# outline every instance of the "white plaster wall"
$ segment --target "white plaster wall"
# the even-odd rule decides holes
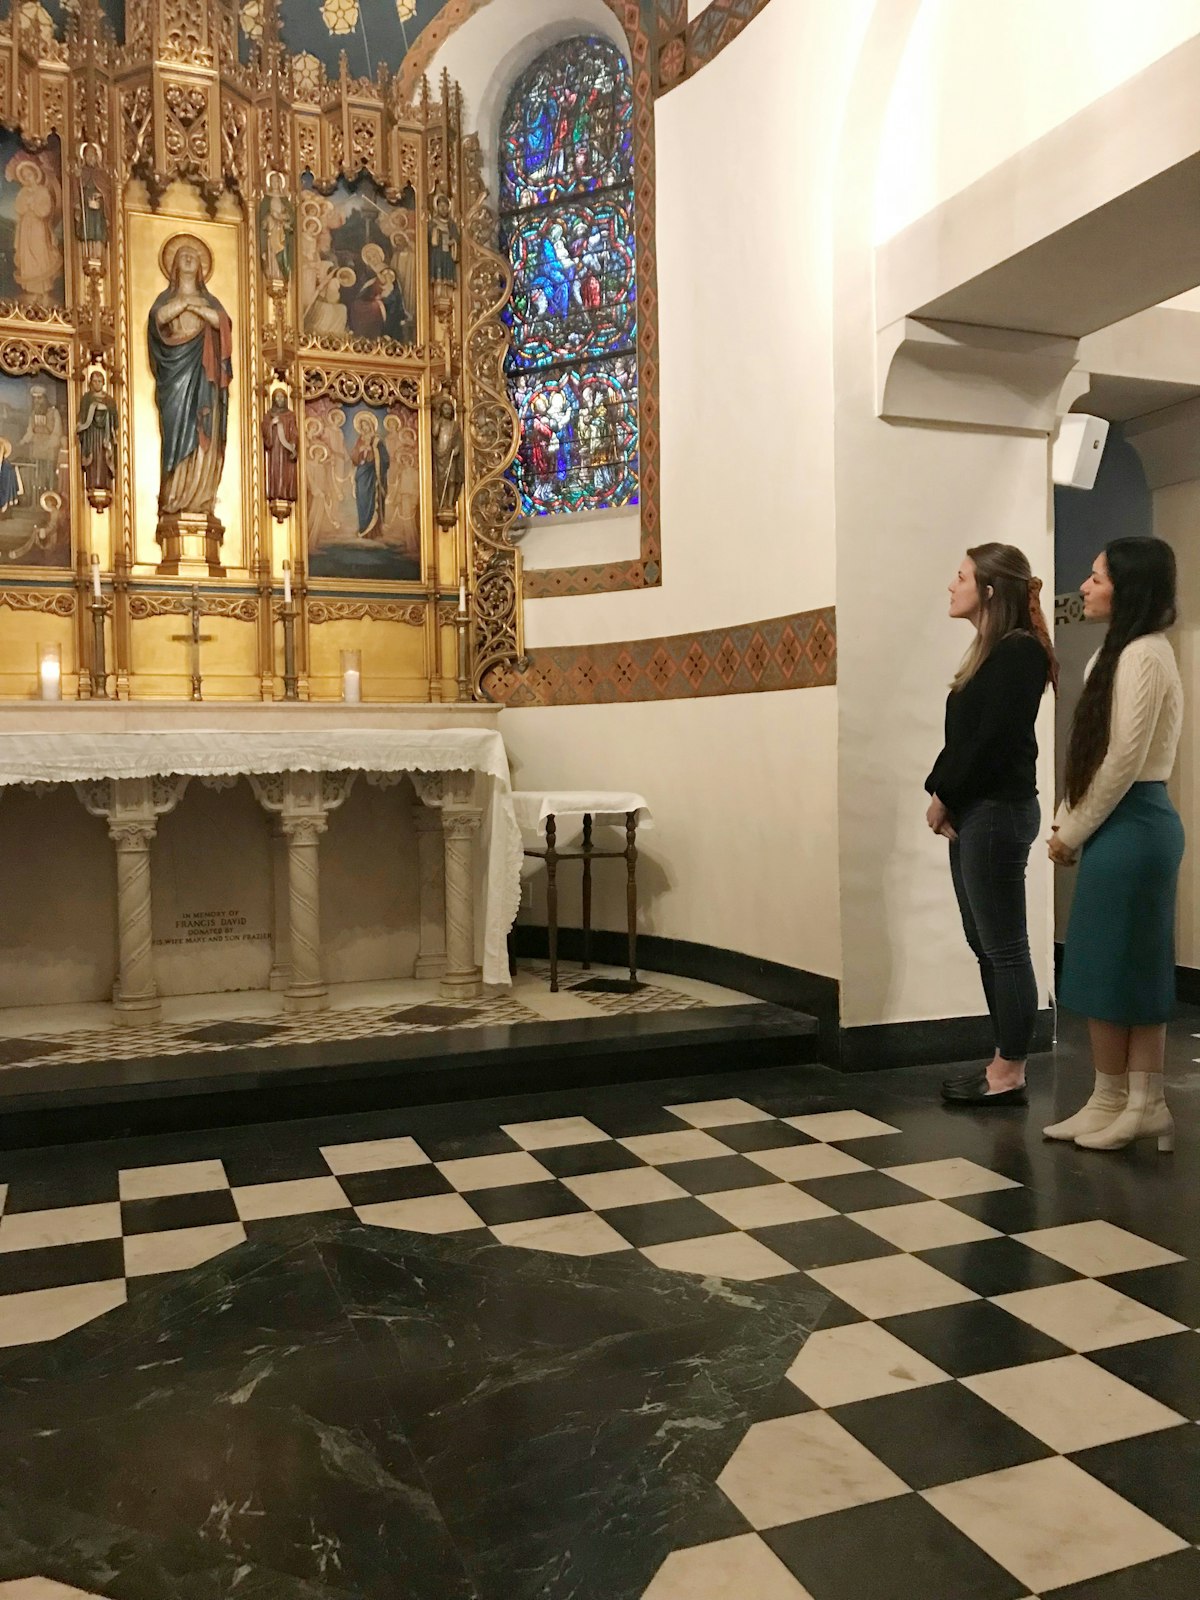
[[[882,241],[1200,31],[1200,0],[1005,0],[1001,5],[979,0],[923,0],[888,99],[875,194],[874,238]]]
[[[1172,797],[1183,819],[1188,841],[1180,877],[1177,923],[1177,963],[1200,969],[1200,839],[1196,838],[1200,817],[1200,480],[1191,480],[1154,492],[1154,532],[1172,545],[1177,559],[1180,619],[1172,635],[1184,686],[1184,722],[1176,770],[1171,785]]]
[[[38,795],[22,789],[6,789],[0,797],[0,882],[4,884],[0,930],[0,1007],[110,999],[115,973],[115,855],[104,822],[88,814],[68,785]]]
[[[642,931],[731,949],[823,974],[837,975],[838,905],[836,867],[837,797],[831,760],[836,734],[837,691],[833,688],[623,706],[567,707],[504,713],[501,725],[514,765],[515,787],[627,787],[646,793],[656,825],[639,835],[639,892]],[[595,866],[595,925],[624,929],[624,867],[619,861]],[[564,866],[560,871],[560,920],[565,927],[579,924],[578,867]],[[533,887],[529,915],[544,921],[543,879]]]

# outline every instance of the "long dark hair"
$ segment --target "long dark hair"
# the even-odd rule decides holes
[[[1107,635],[1085,684],[1073,718],[1066,762],[1065,787],[1068,803],[1074,807],[1082,799],[1106,755],[1109,743],[1113,689],[1120,654],[1134,639],[1169,628],[1176,620],[1176,561],[1172,547],[1155,537],[1128,537],[1109,542],[1103,552],[1113,587],[1112,612]]]
[[[1040,602],[1041,580],[1032,575],[1028,558],[1017,547],[997,542],[990,542],[970,549],[965,553],[974,565],[977,588],[983,608],[978,631],[952,682],[951,688],[958,691],[972,678],[1002,639],[1016,632],[1032,633],[1044,647],[1048,660],[1048,677],[1057,689],[1058,665]]]

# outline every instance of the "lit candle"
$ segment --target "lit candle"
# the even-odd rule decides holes
[[[92,583],[94,596],[98,601],[101,597],[101,579],[99,559],[98,555],[94,554],[91,557]]]
[[[346,668],[343,677],[343,700],[347,703],[352,703],[356,704],[361,702],[361,673],[353,668]]]
[[[467,588],[465,576],[460,578],[459,593],[459,612],[461,616],[467,613]]]
[[[62,697],[60,646],[51,646],[43,649],[39,655],[38,671],[40,696],[43,701],[60,701]]]
[[[283,568],[284,603],[290,605],[292,598],[291,569],[289,561],[284,561]]]

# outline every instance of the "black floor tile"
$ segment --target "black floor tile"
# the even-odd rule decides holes
[[[232,1193],[227,1189],[126,1201],[121,1202],[122,1231],[128,1235],[215,1224],[239,1220]]]
[[[835,1210],[844,1213],[922,1202],[929,1198],[895,1179],[876,1170],[811,1180],[796,1180],[798,1187]]]
[[[448,1130],[443,1133],[421,1133],[418,1137],[419,1144],[432,1161],[447,1161],[487,1155],[512,1153],[520,1149],[516,1142],[497,1128],[468,1133],[458,1133]]]
[[[1109,1276],[1105,1281],[1120,1292],[1133,1298],[1192,1328],[1200,1328],[1200,1215],[1196,1222],[1196,1234],[1190,1246],[1197,1251],[1197,1258],[1178,1263]]]
[[[830,1217],[804,1222],[773,1225],[746,1231],[784,1259],[803,1270],[808,1270],[886,1256],[899,1253],[896,1247],[845,1217]]]
[[[453,1192],[453,1187],[433,1163],[359,1173],[339,1175],[338,1182],[352,1205],[356,1206]]]
[[[713,1194],[735,1189],[776,1184],[778,1180],[763,1168],[739,1155],[731,1155],[680,1162],[673,1162],[662,1169],[671,1180],[692,1194]]]
[[[640,1103],[596,1108],[590,1104],[587,1111],[588,1119],[615,1139],[667,1132],[691,1131],[691,1125],[662,1108]]]
[[[922,1490],[1045,1458],[1053,1454],[1050,1448],[959,1383],[936,1383],[903,1392],[831,1408],[830,1414],[871,1452],[915,1490]]]
[[[1139,1341],[1089,1353],[1089,1359],[1192,1421],[1200,1419],[1200,1333],[1188,1331],[1152,1339]]]
[[[490,1226],[520,1221],[578,1213],[589,1209],[585,1203],[556,1181],[541,1181],[532,1183],[472,1191],[465,1197],[475,1212]]]
[[[329,1177],[329,1169],[317,1146],[306,1141],[284,1147],[268,1140],[257,1141],[248,1139],[244,1145],[226,1147],[221,1156],[230,1186],[236,1188],[266,1183],[316,1177]]]
[[[1200,1550],[1189,1548],[1156,1560],[1125,1568],[1098,1578],[1046,1592],[1045,1600],[1195,1600],[1200,1593]]]
[[[268,1023],[225,1021],[187,1029],[183,1036],[196,1042],[234,1045],[251,1043],[276,1036],[280,1032],[278,1025]]]
[[[1029,1591],[916,1495],[908,1495],[767,1530],[762,1537],[815,1600],[1021,1600]]]
[[[633,1245],[638,1248],[737,1231],[734,1227],[696,1199],[686,1198],[616,1208],[604,1211],[604,1219]]]
[[[3,1210],[6,1215],[33,1211],[114,1201],[119,1198],[117,1165],[90,1166],[85,1164],[49,1162],[39,1170],[32,1167],[29,1153],[22,1151],[20,1164],[11,1178],[0,1163],[0,1182],[7,1182],[9,1187]]]
[[[1094,1219],[1098,1213],[1095,1202],[1073,1193],[1064,1194],[1022,1188],[993,1191],[974,1195],[957,1197],[948,1202],[969,1215],[1002,1232],[1010,1234]]]
[[[622,1170],[647,1165],[644,1161],[613,1139],[609,1142],[574,1145],[535,1151],[536,1157],[543,1166],[560,1178],[565,1178],[616,1170]]]
[[[116,1239],[62,1245],[38,1249],[0,1253],[0,1295],[120,1278],[124,1275],[123,1241]]]
[[[829,1295],[827,1304],[822,1311],[814,1329],[831,1329],[869,1320],[855,1308],[833,1295]]]
[[[810,1136],[780,1120],[775,1120],[768,1122],[755,1122],[732,1125],[706,1130],[723,1144],[740,1153],[782,1148],[815,1142]]]
[[[1008,1236],[917,1252],[928,1264],[984,1297],[1063,1283],[1077,1279],[1080,1275]]]
[[[952,1376],[961,1377],[1070,1354],[1066,1347],[990,1302],[982,1300],[906,1314],[880,1321],[883,1327]]]
[[[1200,1427],[1190,1423],[1183,1423],[1148,1434],[1075,1453],[1070,1457],[1081,1468],[1189,1543],[1200,1543]]]

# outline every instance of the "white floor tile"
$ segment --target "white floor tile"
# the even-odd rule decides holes
[[[618,1140],[622,1145],[646,1163],[658,1166],[667,1165],[673,1162],[731,1156],[730,1148],[703,1131],[691,1130],[628,1137]]]
[[[735,1232],[644,1247],[642,1254],[661,1268],[708,1277],[715,1277],[741,1281],[756,1281],[794,1274],[798,1269],[746,1234]]]
[[[1047,1591],[1084,1581],[1186,1548],[1184,1542],[1069,1461],[1055,1457],[925,1491],[924,1499],[1031,1590]]]
[[[122,1229],[119,1202],[113,1201],[81,1206],[54,1208],[40,1211],[6,1214],[0,1218],[0,1252],[19,1251],[93,1241],[120,1238]]]
[[[143,1276],[193,1268],[246,1241],[245,1230],[241,1223],[223,1223],[125,1236],[123,1243],[125,1272],[127,1277]]]
[[[589,1212],[496,1225],[491,1230],[498,1241],[507,1245],[574,1256],[592,1256],[629,1250],[633,1247],[601,1217]]]
[[[667,1174],[651,1167],[635,1167],[562,1179],[565,1187],[595,1211],[601,1211],[629,1205],[651,1204],[661,1201],[686,1197],[687,1191],[670,1179]]]
[[[804,1589],[757,1534],[748,1534],[671,1553],[659,1569],[641,1600],[813,1600],[808,1590]]]
[[[821,1411],[754,1424],[718,1478],[718,1485],[755,1529],[765,1529],[907,1494],[909,1488],[828,1414]]]
[[[349,1201],[334,1177],[288,1180],[234,1188],[232,1192],[239,1217],[244,1221],[259,1220],[349,1208]]]
[[[770,1114],[742,1099],[733,1098],[703,1101],[666,1106],[666,1110],[696,1128],[702,1129],[751,1123],[772,1120]]]
[[[44,1577],[28,1577],[0,1583],[0,1600],[105,1600],[97,1591],[84,1591]]]
[[[346,1175],[401,1168],[429,1163],[429,1158],[416,1141],[408,1136],[319,1147],[333,1175]]]
[[[502,1131],[525,1150],[547,1149],[611,1141],[608,1134],[583,1117],[565,1117],[515,1124],[502,1125]]]
[[[899,1129],[870,1115],[854,1110],[844,1110],[787,1117],[782,1120],[815,1139],[827,1142],[834,1142],[899,1133]]]
[[[942,1160],[895,1166],[884,1169],[888,1175],[933,1198],[948,1199],[973,1194],[1022,1187],[1018,1183],[965,1158],[951,1158]]]
[[[191,1162],[126,1169],[119,1172],[119,1193],[121,1199],[127,1201],[221,1190],[230,1186],[221,1160],[200,1160]]]
[[[1185,1258],[1101,1219],[1062,1226],[1035,1230],[1015,1235],[1017,1239],[1036,1251],[1082,1274],[1093,1277],[1177,1263]]]
[[[1076,1351],[1084,1352],[1183,1331],[1183,1325],[1092,1278],[994,1297],[994,1303]]]
[[[1078,1354],[964,1378],[963,1384],[1061,1455],[1182,1424],[1183,1417]]]
[[[819,1406],[827,1408],[948,1381],[948,1375],[874,1322],[862,1322],[811,1333],[786,1376]]]
[[[790,1184],[778,1183],[698,1195],[703,1204],[739,1228],[750,1229],[788,1223],[808,1221],[836,1215],[833,1209]]]
[[[0,1296],[0,1347],[7,1347],[57,1338],[126,1302],[126,1281],[122,1278]]]
[[[816,1143],[768,1150],[746,1152],[746,1158],[783,1180],[800,1182],[870,1170],[866,1163],[830,1145]]]
[[[455,1232],[484,1227],[482,1220],[459,1194],[443,1194],[402,1200],[366,1204],[356,1208],[356,1214],[363,1223],[419,1233],[436,1234]]]
[[[942,1202],[930,1200],[849,1213],[850,1219],[905,1251],[915,1252],[999,1237],[996,1230]]]
[[[909,1255],[895,1255],[813,1270],[808,1276],[869,1318],[875,1320],[979,1299],[976,1294],[925,1263]]]
[[[523,1151],[493,1155],[457,1159],[437,1163],[438,1169],[457,1191],[464,1192],[488,1188],[505,1187],[551,1179],[553,1175],[531,1155]]]

